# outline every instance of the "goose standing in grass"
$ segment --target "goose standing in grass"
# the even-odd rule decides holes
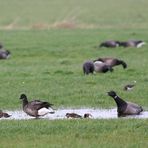
[[[84,61],[83,68],[83,73],[87,75],[89,74],[93,74],[94,70],[94,63],[91,61],[86,61],[85,63]]]
[[[72,113],[66,113],[66,117],[69,118],[81,118],[82,120],[83,116],[85,118],[89,118],[93,116],[89,113],[85,113],[84,116],[78,115],[80,114]]]
[[[124,86],[123,90],[128,91],[132,90],[135,85],[136,84],[128,84]],[[133,82],[136,83],[136,81]]]
[[[107,93],[109,94],[108,95],[112,97],[115,101],[117,105],[118,118],[119,117],[120,117],[128,115],[139,115],[143,110],[144,109],[140,106],[134,103],[128,102],[125,101],[118,96],[115,91],[111,91]]]
[[[119,42],[117,41],[110,40],[108,41],[102,42],[99,47],[105,47],[110,48],[114,48],[119,46]]]
[[[10,52],[10,51],[2,49],[0,49],[0,59],[8,59],[9,58],[11,53]]]
[[[120,65],[122,65],[124,69],[127,68],[127,64],[122,60],[120,60],[116,58],[107,57],[105,58],[99,58],[96,60],[93,61],[100,61],[112,67]]]
[[[4,117],[7,118],[11,116],[12,115],[8,115],[10,114],[3,112],[1,109],[0,111],[0,118]]]
[[[141,40],[128,40],[130,41],[123,42],[119,42],[119,46],[126,47],[133,47],[140,48],[141,47],[146,43]]]
[[[109,71],[112,72],[113,70],[113,68],[111,66],[106,64],[106,63],[99,61],[95,61],[94,64],[94,68],[95,72],[100,72],[105,73]]]
[[[51,111],[53,104],[51,104],[48,102],[41,101],[39,100],[35,100],[28,102],[27,96],[25,94],[21,94],[20,99],[22,100],[23,110],[25,113],[31,116],[38,118],[39,116],[43,116],[49,113],[54,113],[53,109],[52,111]]]

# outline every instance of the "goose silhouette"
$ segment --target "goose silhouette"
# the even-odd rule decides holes
[[[128,40],[130,41],[120,42],[119,41],[119,46],[126,47],[133,47],[140,48],[141,47],[146,43],[141,40]]]
[[[23,111],[27,114],[36,118],[41,117],[39,116],[43,116],[49,113],[54,113],[53,109],[52,108],[52,106],[54,105],[49,103],[50,102],[46,102],[38,100],[34,100],[29,102],[26,95],[25,94],[21,94],[20,97],[20,98],[22,101]],[[53,110],[51,112],[51,109]]]
[[[103,58],[99,58],[93,61],[95,62],[96,61],[100,61],[112,67],[120,65],[122,65],[124,69],[127,68],[127,65],[125,61],[124,61],[116,58],[107,57]]]
[[[0,118],[5,117],[3,118],[7,118],[11,116],[12,115],[10,115],[7,113],[6,113],[1,110],[0,111]]]
[[[84,116],[78,115],[80,114],[72,113],[66,113],[66,117],[69,118],[82,118],[80,119],[85,118],[89,118],[93,116],[89,113],[85,113]]]
[[[99,47],[113,48],[120,46],[119,45],[119,41],[116,41],[111,40],[103,42],[102,42]]]
[[[108,94],[110,96],[113,98],[117,105],[118,118],[119,117],[129,115],[139,115],[143,110],[144,109],[140,106],[134,103],[128,102],[125,101],[118,96],[115,91],[109,91]]]

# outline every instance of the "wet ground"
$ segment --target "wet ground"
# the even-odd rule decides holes
[[[113,119],[118,118],[117,116],[117,112],[116,108],[112,109],[100,109],[86,108],[83,108],[79,109],[60,109],[56,110],[54,114],[48,114],[40,118],[52,120],[59,119],[66,119],[66,113],[74,113],[78,114],[82,116],[86,113],[88,113],[92,115],[91,119]],[[25,120],[35,118],[30,116],[29,116],[25,113],[23,111],[17,110],[12,111],[6,110],[3,111],[6,112],[12,116],[8,118],[1,117],[3,118],[0,118],[0,120]],[[123,118],[143,118],[147,119],[148,117],[148,111],[145,111],[143,112],[139,115],[129,116]]]

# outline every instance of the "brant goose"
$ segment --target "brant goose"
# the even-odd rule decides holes
[[[99,61],[95,61],[94,64],[94,68],[95,72],[100,72],[105,73],[109,71],[111,71],[112,73],[113,69],[110,65],[107,65],[106,63]]]
[[[126,42],[119,42],[119,46],[126,47],[133,47],[140,48],[141,47],[146,43],[140,40],[130,40]]]
[[[66,117],[69,118],[82,118],[82,116],[78,114],[74,113],[66,113]]]
[[[136,84],[129,84],[125,85],[123,89],[126,91],[128,91],[132,90],[135,85]],[[136,83],[136,81],[133,82]]]
[[[83,116],[80,115],[75,113],[66,113],[66,117],[69,118],[81,118],[82,120]],[[86,113],[84,114],[84,118],[88,118],[92,117],[92,115],[88,113]]]
[[[28,102],[27,96],[25,94],[21,94],[20,99],[22,100],[23,110],[25,113],[31,116],[38,118],[39,116],[43,116],[49,113],[55,113],[49,109],[52,109],[53,104],[51,104],[48,102],[46,102],[38,100],[34,100],[30,102]]]
[[[119,41],[116,41],[110,40],[108,41],[102,42],[99,47],[105,47],[110,48],[114,48],[119,46]]]
[[[2,49],[0,49],[0,59],[8,59],[10,56],[10,51]]]
[[[112,58],[106,57],[108,58],[99,58],[96,60],[94,61],[99,61],[103,62],[108,65],[112,67],[119,65],[122,65],[124,69],[127,68],[127,64],[122,60],[120,60],[116,58]]]
[[[0,118],[4,117],[7,118],[11,116],[12,115],[8,115],[10,114],[3,112],[1,109],[0,111]]]
[[[115,91],[111,91],[107,93],[109,94],[108,95],[112,97],[115,101],[117,105],[118,118],[119,117],[120,117],[128,115],[139,115],[143,110],[144,109],[140,106],[134,103],[128,102],[125,101],[118,96]]]
[[[83,65],[83,70],[84,74],[88,75],[89,74],[91,73],[92,75],[94,71],[94,63],[91,61],[86,61]]]
[[[88,118],[93,117],[90,113],[85,113],[84,116],[84,118]]]

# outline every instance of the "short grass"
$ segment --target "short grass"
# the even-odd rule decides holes
[[[2,121],[1,126],[1,147],[10,147],[14,148],[19,147],[25,148],[27,147],[56,148],[87,148],[107,148],[105,147],[113,148],[126,147],[135,148],[139,148],[141,147],[146,148],[148,143],[147,136],[147,120],[138,120],[134,119],[128,120],[121,119],[115,120],[83,120],[59,120],[51,121],[43,120],[45,121],[39,120],[25,121],[11,121],[11,125],[6,121]]]
[[[126,38],[132,38],[133,36],[132,32],[136,32],[135,38],[138,38],[140,33],[140,38],[147,41],[147,30],[142,30],[138,31],[134,30],[119,31],[109,30],[97,30],[61,30],[39,31],[1,31],[1,40],[12,53],[11,59],[5,60],[1,60],[0,70],[1,69],[0,77],[1,87],[1,99],[0,106],[4,109],[10,108],[15,109],[19,107],[19,97],[21,93],[26,93],[30,99],[33,98],[41,98],[49,101],[55,104],[56,107],[71,106],[80,107],[80,106],[109,108],[115,106],[115,104],[111,98],[106,95],[106,91],[113,90],[117,91],[119,95],[126,99],[140,104],[145,107],[147,107],[147,93],[148,79],[147,75],[148,71],[146,68],[147,62],[147,45],[142,48],[138,49],[131,48],[101,49],[94,47],[98,46],[101,41],[105,39],[103,36],[111,35],[115,39],[120,38],[121,40]],[[89,59],[92,60],[99,57],[117,57],[127,62],[128,68],[125,70],[120,66],[115,67],[115,71],[112,73],[100,74],[85,76],[83,74],[82,68],[83,62]],[[123,86],[128,83],[132,83],[135,79],[138,82],[133,92],[123,92]],[[124,37],[120,35],[124,33]]]
[[[26,1],[14,0],[13,1],[7,0],[4,1],[0,0],[1,9],[0,10],[0,40],[6,48],[10,50],[12,54],[10,59],[0,61],[0,101],[0,109],[5,110],[9,110],[22,109],[19,97],[21,93],[27,94],[30,100],[33,98],[38,98],[54,103],[56,108],[67,107],[73,107],[77,108],[82,107],[107,108],[111,108],[116,106],[114,101],[106,95],[106,91],[113,90],[117,91],[120,96],[125,99],[139,104],[143,106],[145,110],[148,110],[147,92],[148,82],[147,56],[148,58],[147,44],[143,47],[138,49],[132,48],[101,49],[97,47],[102,41],[110,39],[120,40],[137,39],[141,39],[148,43],[147,37],[148,33],[147,0],[110,0],[109,2],[106,0],[63,0],[59,1],[39,0]],[[147,119],[140,120],[132,119],[116,119],[114,120],[57,120],[53,121],[43,120],[13,121],[0,120],[0,147],[4,148],[11,147],[41,147],[74,148],[76,147],[81,148],[86,147],[90,148],[103,147],[117,147],[146,148],[148,144],[148,136]],[[100,74],[84,76],[82,70],[82,65],[84,61],[106,56],[111,57],[116,57],[124,60],[129,65],[125,71],[121,66],[116,67],[113,73]],[[135,79],[137,82],[135,89],[130,92],[124,92],[122,87],[126,84],[134,81]],[[74,29],[62,29],[64,28],[76,28]]]

